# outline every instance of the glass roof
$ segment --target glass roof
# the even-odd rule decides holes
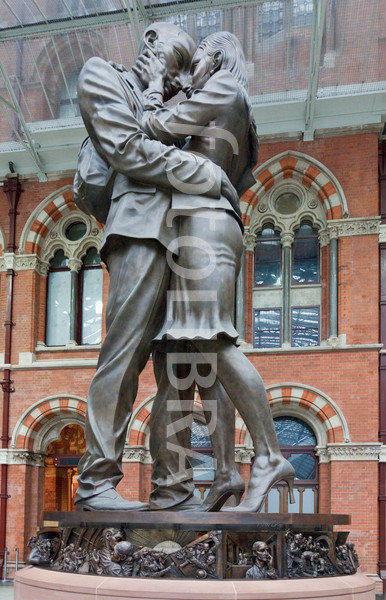
[[[301,120],[296,126],[301,132],[313,127],[312,121],[315,101],[326,100],[324,106],[330,106],[328,99],[357,97],[385,91],[386,15],[384,0],[156,0],[0,0],[0,143],[6,143],[9,151],[22,145],[30,152],[35,163],[39,161],[36,131],[79,126],[80,120],[76,97],[76,77],[85,61],[94,55],[131,66],[135,59],[141,34],[147,25],[157,20],[174,22],[190,33],[198,44],[209,33],[222,30],[232,31],[242,43],[247,62],[250,91],[259,125],[259,110],[269,125],[262,131],[270,134],[269,123],[284,118],[284,113],[268,114],[269,107],[286,104],[288,115],[292,105],[301,104]],[[272,125],[272,133],[281,129]]]

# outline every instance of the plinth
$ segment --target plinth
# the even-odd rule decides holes
[[[28,543],[31,548],[29,564],[46,571],[39,576],[56,578],[56,573],[68,573],[77,577],[93,575],[128,579],[184,579],[212,581],[221,580],[288,580],[302,579],[306,580],[355,575],[359,564],[354,545],[348,541],[348,531],[334,532],[333,525],[349,525],[349,515],[313,514],[267,514],[220,512],[216,513],[194,512],[104,512],[49,512],[44,514],[44,528]]]
[[[119,597],[128,600],[280,600],[375,600],[375,584],[368,578],[359,574],[350,576],[316,579],[278,580],[274,581],[220,580],[215,581],[186,579],[181,580],[133,578],[128,579],[54,572],[33,567],[28,567],[15,574],[15,600],[41,600],[47,598],[55,600],[112,600]]]

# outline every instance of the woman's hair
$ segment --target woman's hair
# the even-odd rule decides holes
[[[238,83],[247,90],[248,88],[248,82],[245,59],[242,47],[236,36],[229,32],[224,31],[212,34],[208,36],[200,43],[199,47],[205,50],[209,56],[213,56],[218,51],[222,52],[223,58],[221,68],[226,69],[232,73]]]

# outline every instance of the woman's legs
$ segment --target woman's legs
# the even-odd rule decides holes
[[[257,371],[243,353],[236,348],[230,339],[223,337],[215,341],[195,341],[194,343],[203,355],[208,352],[217,352],[217,376],[243,419],[252,437],[255,454],[255,458],[246,495],[239,506],[227,510],[256,511],[260,509],[266,495],[274,483],[283,479],[291,483],[294,477],[294,469],[281,453],[274,426],[264,385]]]
[[[214,457],[216,462],[215,478],[203,505],[203,510],[219,510],[229,497],[234,495],[239,502],[245,487],[244,482],[235,465],[234,441],[235,437],[235,407],[217,377],[215,383],[209,387],[198,386],[203,408],[211,439]]]

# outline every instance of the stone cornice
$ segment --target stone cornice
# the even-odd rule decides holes
[[[28,450],[18,449],[0,449],[0,464],[15,465],[25,465],[37,467],[42,467],[45,463],[45,455],[40,453],[36,453]]]
[[[12,269],[15,271],[34,270],[41,275],[46,276],[48,272],[49,264],[41,260],[36,254],[25,255],[18,255],[11,253],[4,253],[0,258],[0,271],[5,271],[8,269]]]
[[[376,216],[377,217],[357,218],[353,218],[337,219],[329,221],[327,228],[330,239],[342,237],[364,235],[378,235],[380,230],[380,217]]]
[[[320,463],[328,463],[332,461],[379,461],[381,456],[382,443],[361,443],[357,444],[353,443],[337,443],[335,444],[328,444],[326,448],[317,447],[317,454]]]
[[[123,457],[123,462],[129,463],[134,462],[144,464],[152,464],[152,460],[149,449],[141,447],[134,447],[126,446],[124,450]]]
[[[382,445],[380,451],[379,462],[384,463],[386,463],[386,445]]]

